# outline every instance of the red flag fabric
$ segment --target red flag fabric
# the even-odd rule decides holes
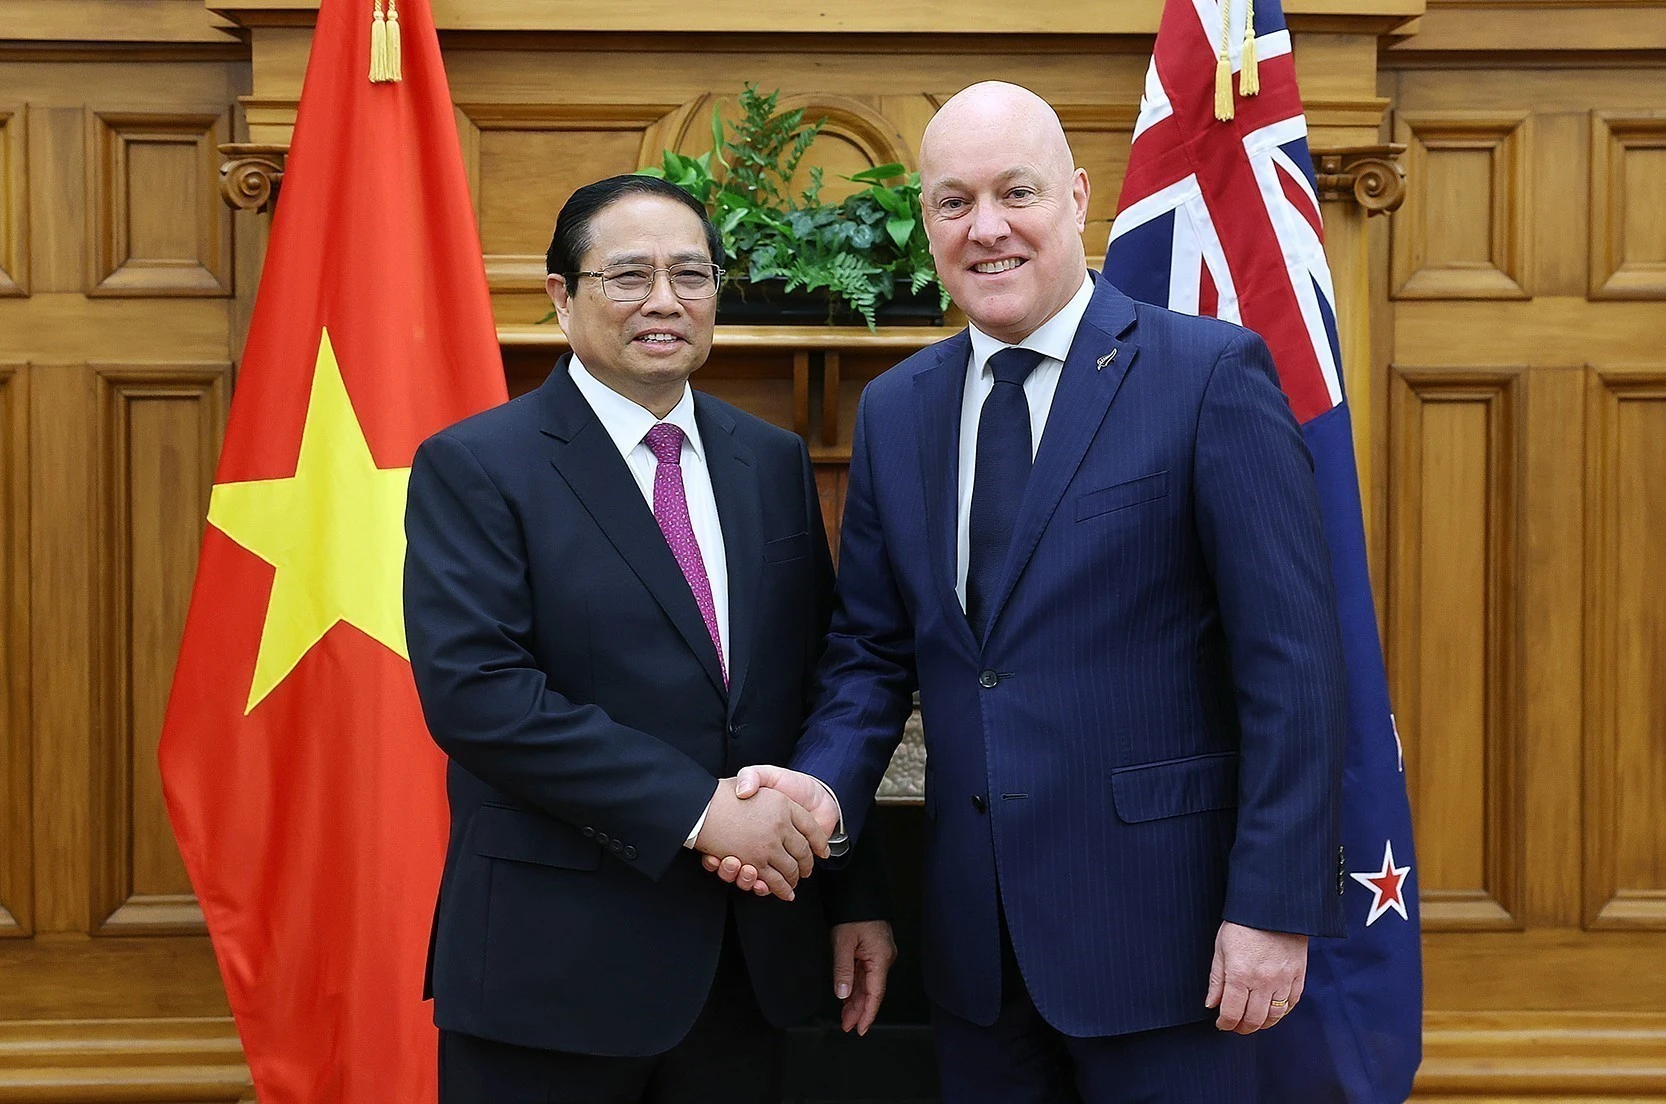
[[[372,21],[381,22],[378,0],[323,0],[246,351],[239,373],[159,754],[170,817],[205,917],[261,1104],[422,1104],[435,1098],[434,1028],[421,996],[426,946],[447,831],[443,758],[424,729],[405,648],[401,596],[405,486],[414,449],[431,432],[506,398],[478,238],[444,71],[427,0],[398,0],[398,32],[378,26],[380,78],[372,82]],[[403,79],[387,80],[391,54]]]

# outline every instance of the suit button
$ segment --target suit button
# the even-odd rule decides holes
[[[582,835],[588,838],[593,838],[596,834],[593,828],[594,827],[586,826],[581,829]]]
[[[745,727],[744,725],[737,723],[731,723],[729,727],[729,735],[731,739],[739,739]]]
[[[622,852],[623,848],[623,844],[618,839],[614,839],[609,842],[609,850],[617,854]]]
[[[634,860],[637,856],[637,850],[632,846],[627,845],[623,850],[623,857],[628,860]]]
[[[609,841],[609,837],[604,833],[600,832],[596,832],[594,836],[595,841],[599,844],[606,845]]]
[[[982,795],[973,794],[971,798],[972,804],[977,813],[984,814],[987,810],[987,802]]]
[[[979,674],[978,681],[980,686],[986,689],[995,688],[999,681],[999,677],[995,671],[990,669],[986,669]]]

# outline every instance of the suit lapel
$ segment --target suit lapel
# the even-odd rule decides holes
[[[622,456],[569,375],[565,358],[540,390],[545,400],[544,433],[555,441],[551,462],[610,542],[661,607],[697,657],[720,693],[725,691],[718,657],[693,594],[634,478]]]
[[[956,591],[958,556],[959,464],[962,407],[967,366],[971,351],[970,335],[964,331],[940,344],[936,363],[919,371],[914,377],[917,438],[926,507],[926,527],[932,571],[946,614],[945,620],[971,651],[977,647]]]
[[[740,699],[751,656],[762,567],[762,527],[758,476],[753,454],[735,435],[736,424],[731,416],[698,392],[694,393],[697,419],[724,538],[729,612],[729,697],[732,711]]]
[[[988,629],[992,633],[1005,605],[1106,416],[1110,406],[1139,351],[1138,345],[1118,338],[1131,327],[1135,319],[1133,303],[1100,277],[1093,297],[1074,338],[1061,375],[1014,528],[1013,539],[991,609]]]

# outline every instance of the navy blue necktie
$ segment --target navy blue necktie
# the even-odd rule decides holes
[[[976,637],[981,642],[987,630],[990,613],[1032,464],[1031,414],[1022,383],[1044,357],[1041,352],[1009,346],[995,353],[988,360],[996,381],[981,409],[977,432],[973,491],[968,520],[968,558],[966,584],[966,612]]]

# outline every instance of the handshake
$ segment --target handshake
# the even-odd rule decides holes
[[[838,826],[840,811],[830,792],[813,777],[773,765],[747,766],[733,779],[721,779],[693,846],[704,855],[704,868],[742,889],[792,902],[797,881],[811,874],[816,857],[828,857],[828,840]]]

